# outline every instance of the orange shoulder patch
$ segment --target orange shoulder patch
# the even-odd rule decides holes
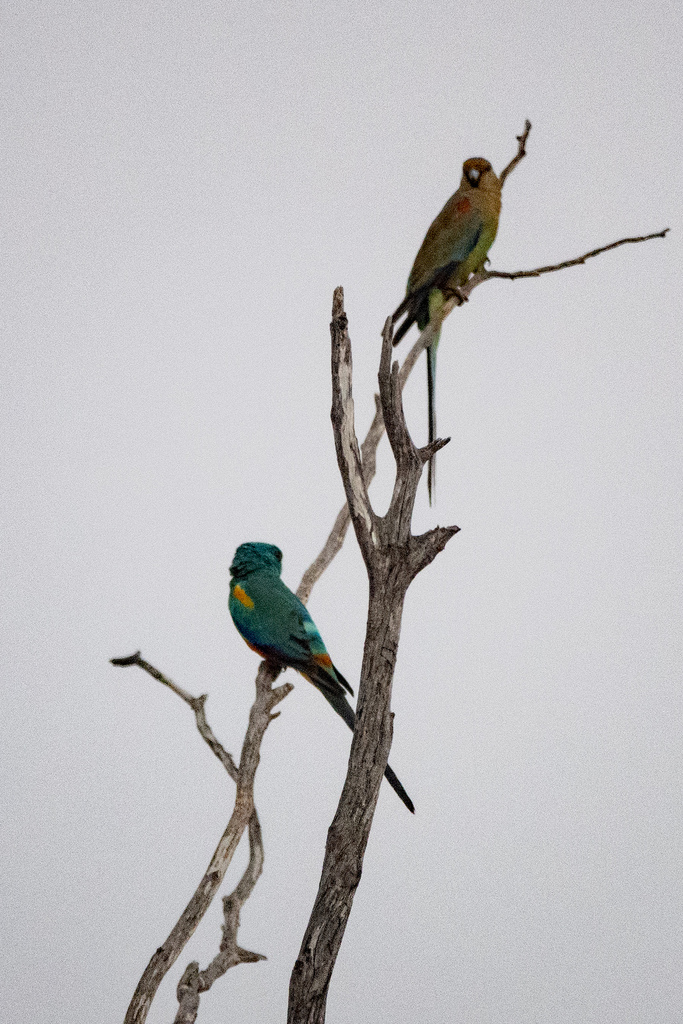
[[[236,599],[245,607],[249,609],[254,608],[254,602],[244,590],[239,585],[235,585],[233,593]]]
[[[325,668],[330,668],[332,665],[332,661],[328,653],[322,654],[314,654],[311,659],[317,664]]]
[[[471,208],[471,201],[465,197],[458,201],[456,206],[456,210],[458,214],[464,214],[468,212]]]

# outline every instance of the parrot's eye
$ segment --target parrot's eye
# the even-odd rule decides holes
[[[477,187],[479,183],[481,173],[477,168],[473,168],[469,170],[467,177],[470,183],[473,187]]]

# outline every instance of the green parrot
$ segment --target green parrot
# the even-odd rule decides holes
[[[336,712],[353,731],[355,714],[346,697],[345,691],[353,696],[353,689],[333,664],[317,628],[303,603],[281,580],[282,552],[276,546],[258,542],[247,542],[237,548],[230,569],[231,576],[229,610],[236,628],[250,648],[272,665],[294,668],[318,689]],[[391,768],[388,764],[383,774],[408,809],[414,814],[414,805]]]
[[[501,207],[501,184],[488,161],[481,157],[465,160],[460,187],[448,201],[431,225],[418,252],[408,279],[406,296],[393,315],[394,324],[405,314],[405,319],[394,335],[394,344],[398,343],[415,321],[421,331],[431,323],[435,332],[427,350],[429,442],[436,439],[435,385],[437,352],[446,301],[454,296],[472,273],[482,268],[496,235]],[[431,458],[428,469],[428,489],[430,505],[435,485],[435,457]]]

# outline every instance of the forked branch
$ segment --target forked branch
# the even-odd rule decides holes
[[[327,989],[357,883],[382,775],[391,742],[390,692],[404,596],[410,581],[445,545],[458,527],[438,528],[416,538],[410,532],[410,521],[422,464],[444,441],[416,450],[405,427],[400,392],[432,333],[428,325],[408,353],[400,370],[391,364],[391,324],[384,325],[380,396],[375,396],[375,417],[360,448],[355,435],[351,386],[351,350],[341,288],[335,294],[332,326],[333,386],[337,411],[333,416],[338,459],[347,497],[324,547],[304,575],[296,594],[306,603],[315,584],[342,546],[352,517],[370,578],[371,604],[358,705],[359,723],[353,740],[349,773],[329,836],[320,888],[290,987],[290,1023],[323,1022]],[[142,1024],[159,984],[194,931],[220,885],[245,827],[249,827],[250,863],[235,891],[224,899],[224,932],[219,953],[204,972],[194,962],[185,970],[178,987],[179,1008],[176,1023],[191,1024],[196,1018],[200,994],[232,965],[262,958],[236,945],[239,910],[260,874],[263,854],[259,823],[253,803],[253,783],[262,739],[276,705],[292,688],[290,684],[271,689],[277,674],[263,662],[256,677],[256,695],[238,767],[212,733],[204,713],[205,696],[193,697],[141,658],[139,652],[129,658],[111,660],[116,665],[138,665],[180,696],[193,710],[200,733],[238,786],[234,811],[198,889],[163,946],[156,951],[142,977],[126,1015],[126,1024]],[[475,274],[450,298],[444,316],[487,280],[533,277],[585,263],[589,259],[619,246],[667,236],[668,228],[658,233],[622,239],[557,264],[516,272],[483,270]],[[375,473],[377,448],[387,423],[398,471],[391,504],[386,517],[376,517],[368,496],[368,487]],[[531,125],[527,119],[515,155],[499,176],[502,185],[524,156]],[[343,865],[338,861],[339,845],[348,845]],[[312,934],[313,922],[321,921],[321,931]],[[337,937],[324,930],[326,918]],[[393,611],[386,622],[387,600]],[[336,870],[342,871],[340,884],[335,881]],[[385,604],[375,598],[383,591]]]
[[[356,534],[366,565],[370,583],[368,619],[355,726],[348,771],[336,813],[329,830],[319,889],[290,982],[288,1024],[323,1024],[328,987],[361,875],[364,855],[392,739],[391,691],[405,595],[415,573],[428,564],[458,530],[457,526],[433,530],[417,538],[410,533],[410,518],[425,458],[410,439],[403,413],[398,365],[390,366],[392,322],[385,325],[379,376],[380,400],[397,466],[394,494],[385,517],[379,517],[372,509],[362,471],[354,429],[350,343],[341,287],[334,293],[332,329],[332,418],[338,462]]]
[[[236,794],[233,812],[204,875],[186,908],[164,943],[156,950],[142,976],[126,1013],[125,1024],[143,1024],[160,983],[180,954],[201,920],[219,888],[245,829],[250,828],[250,862],[238,886],[226,900],[224,936],[219,954],[220,964],[210,965],[206,972],[199,972],[197,964],[189,964],[179,986],[180,1006],[176,1020],[189,1024],[195,1019],[199,992],[206,990],[215,979],[236,963],[254,961],[263,957],[237,947],[236,936],[240,908],[250,893],[260,873],[263,857],[260,829],[254,806],[253,791],[254,779],[260,756],[260,745],[275,708],[294,687],[288,683],[272,688],[279,671],[262,662],[256,678],[256,697],[250,712],[249,722],[242,748],[239,767],[214,736],[204,714],[205,695],[195,698],[142,659],[139,652],[129,657],[112,659],[112,664],[121,667],[137,665],[171,689],[193,709],[200,733],[236,783]]]
[[[412,347],[401,369],[390,363],[392,327],[390,319],[384,326],[379,395],[374,419],[361,449],[355,437],[351,376],[351,349],[341,288],[336,290],[333,305],[332,335],[333,421],[338,462],[347,498],[347,507],[341,510],[323,550],[304,575],[298,594],[305,601],[312,587],[343,544],[350,520],[353,524],[370,579],[370,601],[356,722],[347,778],[329,833],[319,890],[290,982],[288,1024],[324,1024],[328,988],[362,869],[362,863],[383,772],[391,743],[392,723],[390,709],[391,687],[404,598],[409,582],[445,545],[458,527],[433,530],[417,538],[410,533],[410,521],[422,464],[442,442],[418,451],[405,428],[401,399],[402,389],[421,352],[432,339],[429,325]],[[368,486],[375,470],[375,454],[385,423],[397,467],[394,491],[387,516],[376,517],[368,495]],[[467,300],[476,286],[494,277],[529,277],[575,265],[620,245],[666,235],[666,230],[655,235],[624,239],[558,265],[512,273],[481,270],[453,295],[445,312]],[[502,184],[524,156],[531,125],[528,120],[518,140],[518,152],[501,174]]]

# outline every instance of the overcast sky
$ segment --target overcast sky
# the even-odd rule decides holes
[[[343,501],[329,418],[329,324],[333,287],[344,285],[353,346],[358,431],[371,421],[382,322],[401,299],[412,260],[429,224],[459,183],[463,159],[481,154],[502,170],[527,117],[533,122],[527,157],[506,183],[492,267],[511,271],[566,259],[613,240],[672,227],[670,235],[537,280],[487,283],[445,325],[439,355],[438,428],[454,440],[440,455],[436,506],[420,491],[413,529],[457,522],[462,531],[408,592],[394,688],[395,731],[391,762],[418,808],[414,819],[384,785],[359,889],[329,995],[329,1024],[669,1024],[683,1016],[683,955],[681,408],[681,14],[669,3],[416,2],[51,3],[3,3],[0,70],[2,85],[2,643],[5,684],[2,738],[2,1003],[12,1024],[120,1022],[144,966],[187,903],[227,822],[235,789],[197,733],[188,708],[138,669],[114,670],[108,658],[137,650],[191,692],[209,692],[208,716],[222,742],[238,756],[259,661],[233,629],[227,610],[228,569],[235,547],[246,539],[274,542],[284,550],[283,578],[294,589],[323,542]],[[269,960],[235,969],[202,1000],[200,1024],[284,1022],[288,980],[318,884],[326,833],[342,784],[351,736],[314,689],[290,671],[295,686],[265,738],[256,790],[267,855],[264,874],[242,915],[241,943]],[[335,662],[353,685],[360,670],[368,588],[352,535],[308,605]],[[206,964],[221,937],[218,900],[164,984],[148,1020],[173,1020],[176,982],[190,958]],[[408,423],[418,443],[427,438],[425,369],[422,359],[405,393]],[[372,497],[382,511],[390,494],[392,461],[384,441]],[[246,857],[241,850],[226,879],[234,884]]]

